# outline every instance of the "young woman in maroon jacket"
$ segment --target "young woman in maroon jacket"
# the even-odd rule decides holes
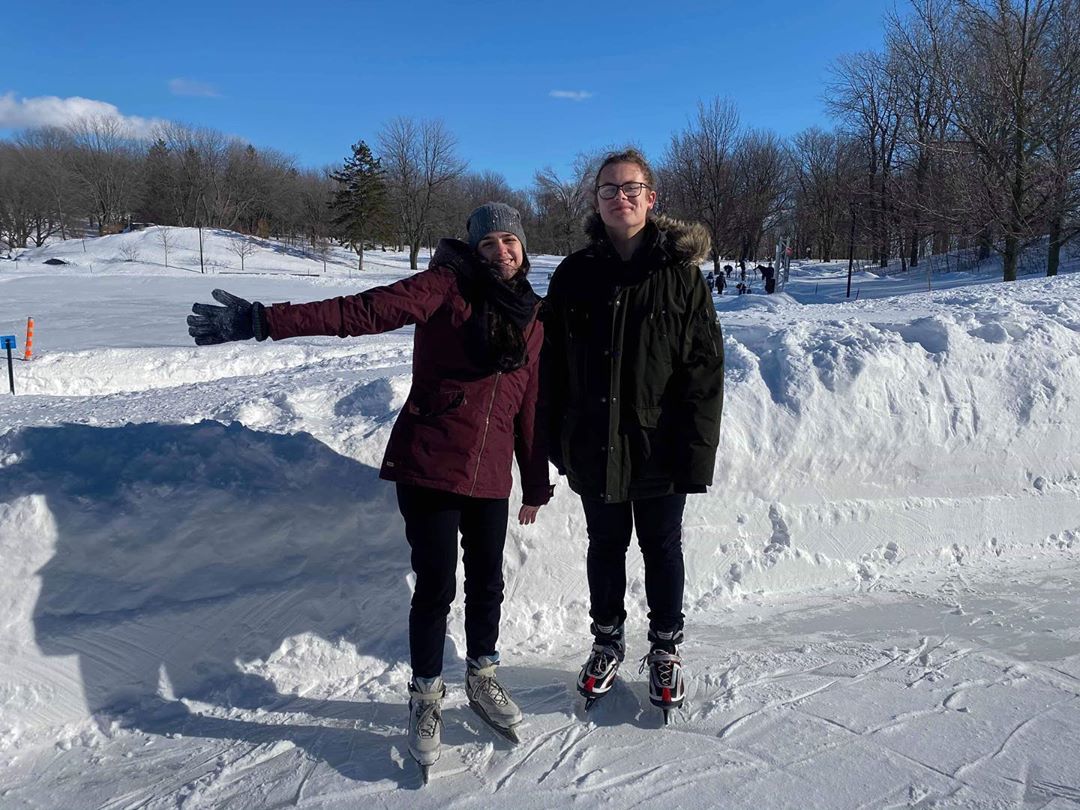
[[[440,753],[443,651],[447,616],[455,594],[458,534],[464,551],[467,658],[466,690],[471,707],[496,730],[514,741],[521,713],[495,675],[499,657],[496,647],[503,594],[502,556],[507,526],[512,460],[516,455],[524,494],[518,522],[529,525],[551,496],[543,418],[537,418],[538,364],[544,329],[536,317],[539,302],[526,277],[529,268],[520,214],[503,203],[488,203],[475,210],[468,219],[469,244],[453,239],[442,239],[428,269],[384,287],[313,303],[261,305],[216,289],[212,296],[224,306],[194,304],[188,330],[199,346],[249,338],[278,340],[303,335],[357,336],[380,333],[415,323],[412,387],[391,433],[379,476],[395,482],[416,581],[408,624],[413,675],[410,685],[410,751],[426,775]]]

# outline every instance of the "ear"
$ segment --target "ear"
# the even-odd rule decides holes
[[[647,209],[650,210],[653,208],[657,199],[657,192],[654,190],[649,190],[648,196]]]

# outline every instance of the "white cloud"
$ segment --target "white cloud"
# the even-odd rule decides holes
[[[206,83],[184,78],[175,78],[170,80],[168,84],[170,92],[174,95],[179,96],[188,96],[212,98],[220,97],[220,93],[212,86]]]
[[[0,96],[0,129],[23,129],[52,126],[64,127],[81,120],[102,118],[115,119],[124,124],[129,134],[135,137],[150,137],[154,128],[163,120],[123,115],[116,106],[107,102],[79,97],[60,98],[55,96],[46,96],[18,99],[13,91]]]
[[[593,93],[589,91],[579,90],[575,91],[567,90],[553,90],[548,94],[554,98],[566,99],[578,102],[585,100],[592,97]]]

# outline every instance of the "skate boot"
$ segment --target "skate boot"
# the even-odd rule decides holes
[[[440,676],[432,678],[416,678],[409,685],[410,702],[409,741],[409,752],[419,766],[423,782],[427,785],[429,778],[429,768],[439,759],[441,752],[441,702],[445,695],[445,687]]]
[[[625,655],[625,647],[623,639],[623,625],[602,625],[592,622],[590,629],[594,636],[594,643],[589,657],[580,671],[577,683],[578,692],[586,698],[585,708],[587,712],[597,700],[607,694],[614,684],[619,666]]]
[[[640,671],[649,668],[649,691],[651,703],[663,710],[665,726],[668,722],[670,712],[680,707],[685,699],[685,687],[683,679],[681,659],[677,652],[677,645],[683,642],[682,629],[674,631],[649,631],[648,638],[652,645],[649,653],[642,658]]]
[[[515,729],[522,719],[522,713],[505,688],[498,682],[495,673],[500,660],[497,653],[492,656],[482,656],[477,659],[467,659],[467,670],[465,686],[470,707],[495,731],[516,745],[520,740]]]

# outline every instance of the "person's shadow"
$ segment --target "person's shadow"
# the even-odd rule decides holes
[[[4,442],[16,461],[0,468],[0,491],[5,499],[43,494],[56,529],[55,554],[38,572],[41,588],[33,614],[35,641],[46,656],[77,656],[88,711],[151,733],[265,742],[286,738],[355,780],[409,779],[391,756],[391,743],[403,746],[404,704],[297,698],[304,679],[302,654],[307,644],[351,645],[376,673],[408,661],[409,557],[392,485],[379,481],[376,470],[335,452],[308,434],[276,435],[209,421],[192,425],[143,424],[104,428],[73,424],[22,429]],[[267,724],[190,713],[181,698],[192,698],[216,705],[298,712],[343,723],[323,725]],[[287,671],[291,651],[298,650],[296,680],[282,691],[262,674],[271,660]]]

